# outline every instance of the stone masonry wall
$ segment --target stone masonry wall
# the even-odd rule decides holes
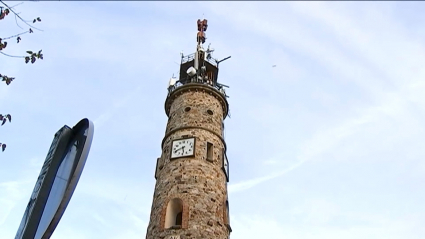
[[[190,91],[192,92],[186,92],[174,100],[173,104],[171,105],[170,114],[166,130],[166,134],[167,133],[176,128],[186,126],[193,126],[204,127],[209,129],[222,136],[222,132],[223,112],[222,107],[217,99],[207,93],[199,91],[197,92]],[[212,115],[208,114],[208,110],[212,111]],[[186,111],[188,107],[190,107],[190,111]]]
[[[203,92],[185,92],[174,100],[171,106],[169,120],[167,125],[166,134],[173,132],[164,140],[163,151],[159,163],[150,221],[146,235],[146,239],[165,239],[179,235],[181,239],[229,239],[229,232],[224,222],[223,209],[224,203],[227,196],[225,175],[222,169],[222,153],[225,146],[222,136],[223,111],[219,101],[210,94]],[[183,224],[181,229],[163,229],[163,222],[168,201],[173,198],[179,198],[184,201],[183,214]],[[180,139],[184,137],[195,137],[195,156],[170,160],[171,146],[173,139]],[[213,143],[213,162],[206,160],[207,152],[206,148],[207,142]]]

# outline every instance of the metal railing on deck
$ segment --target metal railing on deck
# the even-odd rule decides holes
[[[193,60],[194,60],[195,56],[195,53],[193,53],[186,56],[183,56],[181,62],[181,64],[183,64],[187,62],[189,62]],[[217,63],[215,59],[211,57],[210,59],[206,58],[205,61],[209,62],[211,65],[212,63],[212,65],[217,67]],[[207,54],[206,52],[205,54]]]
[[[224,89],[225,86],[219,83],[215,84],[212,84],[208,82],[198,81],[192,81],[185,84],[192,83],[194,83],[203,84],[216,89],[217,90],[226,98],[228,98],[228,97]],[[168,87],[168,93],[167,97],[175,90],[182,86],[186,85],[184,84],[179,81],[178,81],[173,85]]]

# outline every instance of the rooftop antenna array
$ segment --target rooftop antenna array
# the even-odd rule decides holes
[[[212,57],[214,50],[209,43],[206,50],[202,47],[207,38],[205,33],[208,28],[208,19],[197,19],[197,30],[198,30],[196,38],[197,44],[195,53],[184,56],[183,51],[181,53],[180,51],[181,59],[180,69],[178,79],[172,78],[169,83],[169,94],[178,87],[190,83],[199,83],[208,85],[216,89],[225,96],[227,96],[223,87],[228,88],[228,86],[221,84],[217,82],[219,69],[218,67],[220,63],[232,57],[231,56],[218,60]]]

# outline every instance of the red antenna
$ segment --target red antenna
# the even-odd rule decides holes
[[[202,20],[198,19],[197,24],[198,31],[197,36],[197,41],[199,45],[205,43],[206,35],[205,36],[205,31],[206,31],[208,26],[206,18],[201,21]]]

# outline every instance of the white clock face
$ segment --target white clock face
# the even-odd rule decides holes
[[[190,156],[194,155],[194,149],[195,139],[193,138],[186,138],[188,139],[175,140],[172,144],[171,158],[175,158],[180,157]]]

